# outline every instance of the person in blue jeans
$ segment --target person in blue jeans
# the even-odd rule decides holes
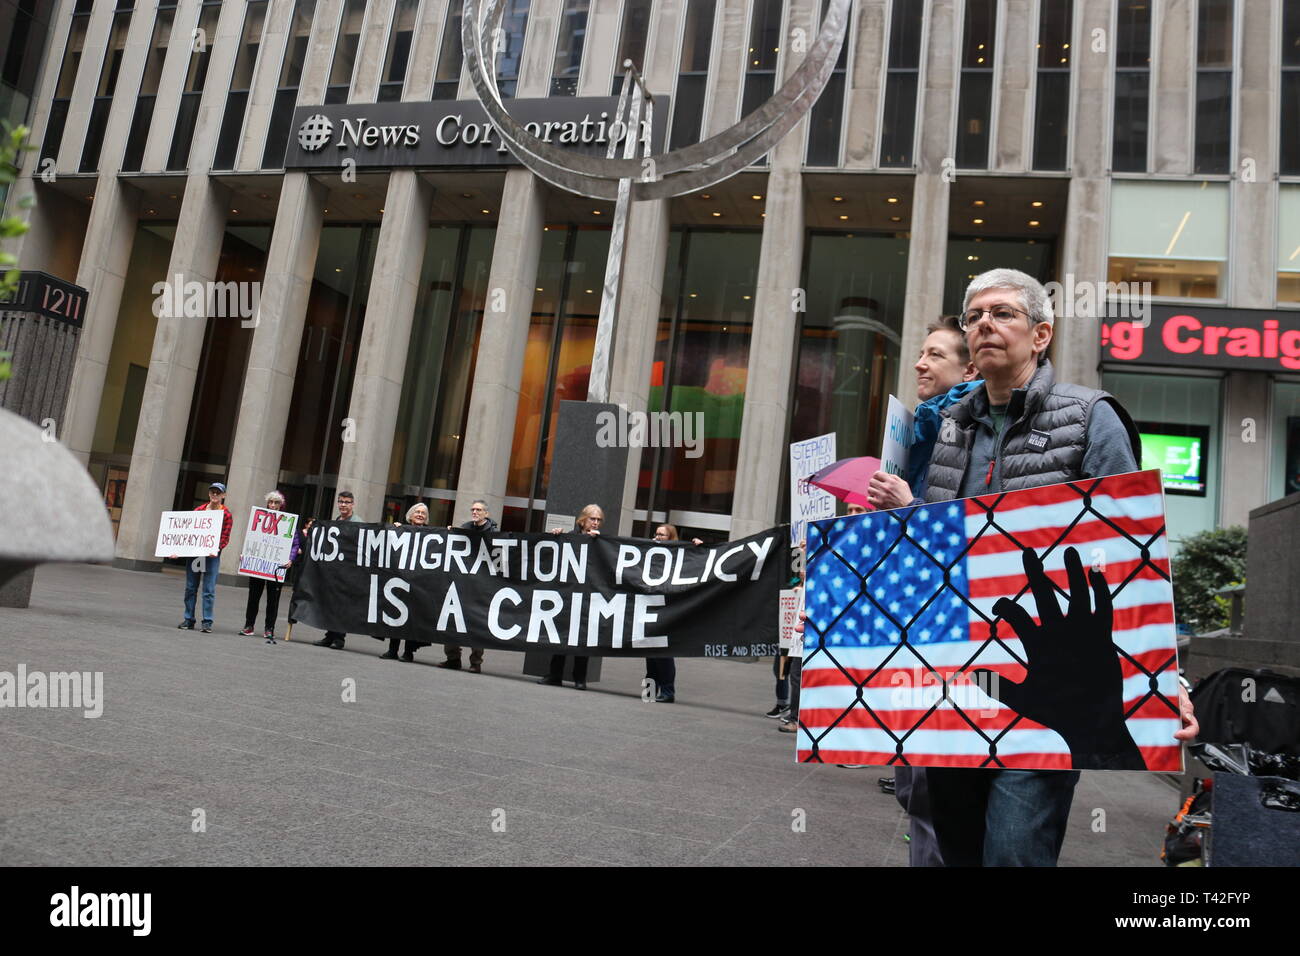
[[[179,629],[191,630],[195,628],[196,599],[201,586],[202,592],[202,616],[200,629],[202,633],[210,633],[213,625],[216,580],[219,572],[220,553],[229,543],[233,521],[232,514],[223,506],[227,488],[223,482],[213,482],[209,490],[209,501],[194,510],[220,510],[223,514],[222,529],[217,553],[190,559],[186,567],[186,584],[184,598],[184,620],[178,625]]]
[[[1054,313],[1045,289],[1036,279],[1016,269],[995,269],[976,276],[966,290],[960,323],[973,361],[983,381],[957,403],[943,410],[926,477],[925,502],[943,501],[1136,471],[1141,449],[1135,425],[1123,407],[1106,392],[1057,382],[1047,352],[1053,336]],[[947,768],[930,767],[926,772],[931,817],[944,866],[1056,866],[1063,842],[1079,771]],[[869,497],[895,507],[912,503],[911,490],[896,475],[873,475]],[[1180,709],[1184,726],[1174,737],[1186,741],[1198,732],[1190,703],[1180,692]]]

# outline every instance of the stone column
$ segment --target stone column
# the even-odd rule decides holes
[[[912,213],[899,376],[893,392],[903,400],[914,405],[915,388],[911,357],[919,354],[926,335],[924,328],[942,314],[949,224],[949,181],[954,160],[953,143],[957,68],[961,23],[953,0],[934,0],[931,6],[919,107],[920,141],[913,192]]]
[[[748,371],[732,509],[730,538],[739,539],[774,525],[783,472],[779,464],[785,457],[790,382],[795,358],[795,342],[798,319],[793,292],[800,286],[804,235],[804,203],[801,172],[776,164],[768,178],[764,226],[748,364]]]
[[[60,423],[60,436],[65,445],[85,464],[89,459],[117,322],[117,317],[137,226],[139,193],[115,175],[103,175],[94,183],[95,194],[76,283],[88,290],[87,308],[66,411],[66,423]]]
[[[441,33],[446,22],[447,4],[457,0],[424,0],[421,9],[408,65],[403,100],[424,102],[431,99],[438,57],[441,47]]]
[[[1194,105],[1196,0],[1165,0],[1155,8],[1158,16],[1153,20],[1152,48],[1154,52],[1153,75],[1152,173],[1187,175],[1192,171]]]
[[[112,3],[102,2],[95,4],[89,20],[56,162],[58,173],[76,173],[79,166],[94,100],[113,20],[116,12]]]
[[[355,513],[363,520],[380,520],[389,467],[428,232],[433,188],[412,170],[396,170],[390,176],[366,308],[366,318],[359,347],[348,415],[355,423],[355,441],[344,443],[339,468],[339,487],[350,487],[356,496]]]
[[[255,328],[246,369],[228,473],[227,505],[235,516],[243,516],[278,479],[286,426],[293,390],[328,189],[305,173],[291,172],[284,176],[270,245]],[[233,575],[238,569],[238,547],[232,547],[223,555],[222,572]]]
[[[115,566],[136,570],[159,570],[162,562],[153,556],[160,512],[172,509],[208,318],[179,315],[159,315],[134,443],[127,487],[117,541]],[[227,219],[230,190],[205,175],[189,176],[165,281],[173,282],[178,274],[182,281],[215,282]]]
[[[888,51],[886,41],[889,23],[889,3],[885,0],[858,0],[857,26],[845,39],[845,44],[852,44],[846,104],[847,126],[845,137],[845,168],[868,169],[876,167],[878,124],[884,101]]]
[[[268,5],[259,46],[258,56],[246,106],[240,145],[236,153],[234,169],[240,171],[252,171],[260,169],[280,75],[295,3],[288,2]]]
[[[644,411],[649,409],[649,392],[657,332],[661,309],[663,280],[670,238],[669,203],[666,199],[634,203],[630,213],[627,238],[628,261],[635,267],[625,269],[610,376],[609,402],[626,406],[629,411]],[[619,535],[633,534],[633,519],[643,455],[648,453],[640,447],[633,447],[628,449],[628,465],[622,500],[622,508],[616,524],[610,522]]]
[[[704,132],[702,138],[714,135],[733,125],[738,119],[741,106],[749,31],[749,18],[750,6],[747,0],[719,0],[720,16],[716,14],[710,72],[710,93],[705,103]]]
[[[153,555],[160,512],[172,508],[206,326],[204,319],[162,317],[158,320],[132,453],[132,461],[118,534],[116,565],[137,570],[159,570],[162,564]],[[215,280],[227,217],[229,190],[207,175],[222,117],[229,77],[236,55],[243,14],[242,4],[224,5],[213,37],[208,38],[211,51],[207,77],[195,127],[191,159],[167,276],[203,282]],[[163,147],[160,161],[165,163],[167,146]]]
[[[489,278],[486,308],[483,316],[460,469],[454,522],[468,521],[471,499],[482,496],[493,514],[500,515],[505,490],[529,324],[541,247],[545,193],[541,181],[525,169],[511,168],[506,174]]]
[[[83,332],[76,358],[65,423],[59,425],[64,442],[84,464],[89,459],[102,398],[103,387],[116,329],[123,287],[137,228],[139,195],[135,188],[117,178],[135,107],[134,90],[138,90],[154,22],[150,16],[138,15],[132,18],[106,125],[97,167],[99,175],[87,189],[94,194],[76,283],[89,291]],[[81,147],[70,161],[74,169],[80,164]],[[81,84],[86,60],[77,80]]]
[[[351,87],[348,103],[374,103],[377,99],[386,48],[389,24],[392,16],[395,0],[374,0],[368,4],[367,15],[359,42]]]
[[[194,32],[198,25],[203,0],[180,0],[176,12],[156,96],[150,127],[141,161],[141,170],[147,172],[162,172],[165,168],[177,120],[186,78],[194,55]]]
[[[1030,28],[1036,21],[1036,3],[1029,0],[1004,0],[997,15],[998,48],[996,52],[998,67],[995,74],[996,118],[990,152],[990,169],[1005,172],[1025,171],[1031,166],[1032,130],[1031,92],[1035,81],[1037,64],[1037,36]]]
[[[1273,4],[1240,4],[1238,50],[1248,51],[1237,64],[1238,93],[1232,104],[1237,146],[1234,175],[1230,185],[1229,274],[1228,301],[1233,308],[1274,309],[1277,291],[1277,151],[1275,133],[1277,127],[1280,66]],[[1260,372],[1230,372],[1224,380],[1224,422],[1221,445],[1220,526],[1247,525],[1249,511],[1269,501],[1269,423],[1272,393],[1272,379]],[[1254,429],[1243,427],[1243,419],[1253,420]]]
[[[1107,277],[1108,227],[1110,197],[1110,141],[1108,136],[1090,135],[1090,131],[1110,129],[1113,121],[1113,43],[1108,43],[1103,51],[1097,51],[1091,39],[1097,29],[1111,38],[1112,4],[1107,0],[1081,0],[1075,4],[1076,26],[1072,43],[1075,92],[1069,142],[1071,177],[1069,181],[1066,213],[1061,242],[1060,280],[1065,287],[1087,283],[1104,283]],[[1100,325],[1092,309],[1085,314],[1071,303],[1070,313],[1056,317],[1052,352],[1058,380],[1090,387],[1100,387]],[[1080,303],[1087,309],[1089,299]]]
[[[613,62],[616,56],[619,28],[619,15],[621,0],[591,0],[578,91],[578,96],[608,96],[618,66]],[[650,44],[655,42],[657,33],[651,33]],[[660,0],[670,3],[675,0]]]

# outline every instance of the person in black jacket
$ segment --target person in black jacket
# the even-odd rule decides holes
[[[576,521],[576,525],[572,533],[595,536],[600,534],[604,519],[603,510],[597,504],[589,504],[582,509]],[[552,656],[548,675],[536,682],[540,684],[560,686],[562,682],[566,654],[556,654]],[[584,655],[575,655],[573,670],[574,688],[580,690],[587,690],[586,680],[589,657]],[[551,528],[551,534],[564,534],[564,528]]]
[[[498,527],[490,515],[486,502],[481,499],[475,499],[471,504],[471,519],[460,526],[461,530],[474,531],[485,534],[498,532]],[[462,646],[449,643],[445,645],[446,659],[435,666],[446,669],[462,669],[461,654]],[[469,672],[480,673],[484,652],[481,647],[472,647],[469,653]]]

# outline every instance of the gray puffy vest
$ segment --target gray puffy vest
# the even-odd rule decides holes
[[[1101,400],[1111,404],[1128,432],[1136,462],[1141,460],[1140,442],[1135,424],[1120,403],[1104,391],[1068,384],[1055,384],[1052,363],[1045,361],[1037,370],[1027,387],[1013,391],[997,453],[1002,490],[1011,491],[1080,479],[1088,424],[1093,407]],[[959,403],[944,410],[942,423],[930,462],[925,499],[929,503],[957,498],[969,461],[979,417],[989,413],[986,388],[977,388]]]

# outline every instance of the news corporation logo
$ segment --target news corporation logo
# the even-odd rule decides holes
[[[315,114],[305,119],[298,132],[298,141],[303,150],[309,152],[315,152],[326,146],[332,137],[333,125],[330,119],[322,114]]]

